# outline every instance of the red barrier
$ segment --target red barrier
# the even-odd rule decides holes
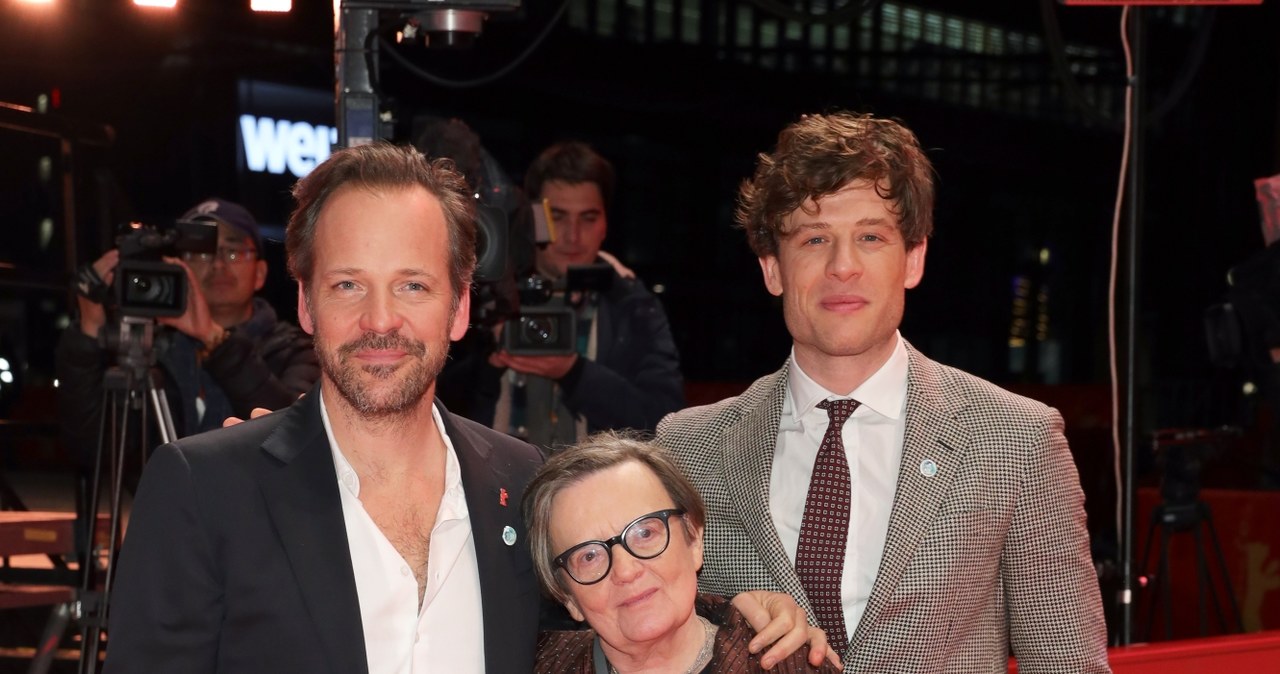
[[[1109,650],[1110,661],[1114,674],[1202,674],[1212,672],[1232,672],[1238,674],[1280,672],[1280,630],[1259,633],[1181,640],[1114,648]]]
[[[1280,630],[1249,634],[1212,637],[1133,645],[1108,649],[1109,659],[1113,674],[1207,674],[1225,672],[1236,674],[1260,674],[1280,672]],[[1010,659],[1009,674],[1017,674],[1017,664]]]

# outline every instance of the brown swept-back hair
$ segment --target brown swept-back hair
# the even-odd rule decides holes
[[[575,445],[558,451],[539,469],[525,491],[522,505],[535,571],[545,591],[554,599],[563,603],[567,599],[566,580],[555,573],[554,559],[561,551],[553,550],[550,533],[551,513],[555,497],[565,489],[596,473],[633,461],[648,467],[658,478],[677,508],[684,510],[686,540],[693,540],[694,531],[703,529],[706,520],[705,507],[697,491],[667,455],[662,447],[631,432],[606,431],[592,435]]]
[[[568,141],[555,144],[545,149],[527,169],[524,186],[526,193],[535,199],[539,198],[546,182],[557,181],[571,184],[594,183],[600,191],[606,210],[612,207],[615,185],[615,172],[611,163],[587,144],[579,141]]]
[[[759,154],[755,175],[741,184],[735,222],[747,232],[748,242],[757,257],[776,256],[779,243],[788,234],[785,223],[787,216],[817,200],[857,182],[871,183],[881,197],[891,202],[890,210],[899,217],[899,227],[909,250],[923,242],[932,233],[934,196],[933,169],[914,133],[897,121],[864,114],[840,112],[807,116],[783,129],[773,152]]]
[[[308,292],[314,265],[314,243],[317,221],[328,200],[340,190],[351,187],[373,191],[405,189],[416,186],[424,188],[439,201],[447,225],[449,270],[452,294],[452,306],[456,310],[462,294],[469,288],[476,263],[476,232],[474,200],[470,196],[463,178],[449,159],[429,160],[412,147],[377,142],[339,150],[294,185],[292,192],[296,204],[286,228],[286,248],[289,270]]]

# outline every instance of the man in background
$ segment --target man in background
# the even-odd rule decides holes
[[[610,429],[652,430],[663,416],[684,406],[683,385],[676,346],[662,304],[633,273],[601,248],[608,231],[608,211],[614,194],[615,174],[611,164],[583,142],[565,142],[543,150],[528,169],[524,188],[537,208],[544,200],[554,238],[536,250],[536,274],[553,282],[573,311],[576,339],[569,354],[527,354],[500,347],[489,355],[473,394],[483,401],[475,405],[476,419],[548,449],[579,441],[592,431]],[[572,271],[596,264],[606,281],[603,288],[579,289],[565,287]]]
[[[181,316],[156,318],[157,323],[170,328],[154,347],[178,438],[216,428],[229,416],[247,416],[254,407],[278,409],[289,405],[318,379],[319,367],[309,336],[290,323],[279,319],[271,304],[255,295],[265,283],[269,267],[262,257],[263,239],[255,219],[242,205],[212,197],[189,209],[180,219],[211,222],[217,226],[217,250],[213,253],[186,253],[166,261],[182,266],[188,277],[187,308]],[[105,307],[98,299],[110,291],[120,254],[113,248],[93,263],[86,276],[94,282],[80,286],[77,296],[78,317],[60,338],[56,353],[59,411],[65,442],[84,463],[91,463],[98,447],[104,375],[116,354],[106,347],[106,333],[116,327],[115,309]]]

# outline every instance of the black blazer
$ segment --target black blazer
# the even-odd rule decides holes
[[[332,454],[320,416],[318,387],[286,410],[232,427],[186,438],[158,449],[145,468],[119,559],[110,609],[106,673],[160,672],[330,672],[344,674],[368,672],[361,619]],[[531,672],[541,605],[538,591],[519,510],[524,487],[542,459],[533,447],[443,411],[446,429],[458,456],[472,526],[481,581],[486,668],[490,672]],[[515,545],[507,545],[502,536],[506,526],[518,532]]]

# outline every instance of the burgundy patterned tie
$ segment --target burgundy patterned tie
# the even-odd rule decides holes
[[[821,401],[817,406],[827,410],[830,420],[815,462],[806,501],[797,550],[796,570],[822,629],[826,632],[828,644],[842,654],[848,642],[841,596],[841,584],[848,532],[851,492],[851,476],[841,436],[843,424],[860,404],[851,399]]]

